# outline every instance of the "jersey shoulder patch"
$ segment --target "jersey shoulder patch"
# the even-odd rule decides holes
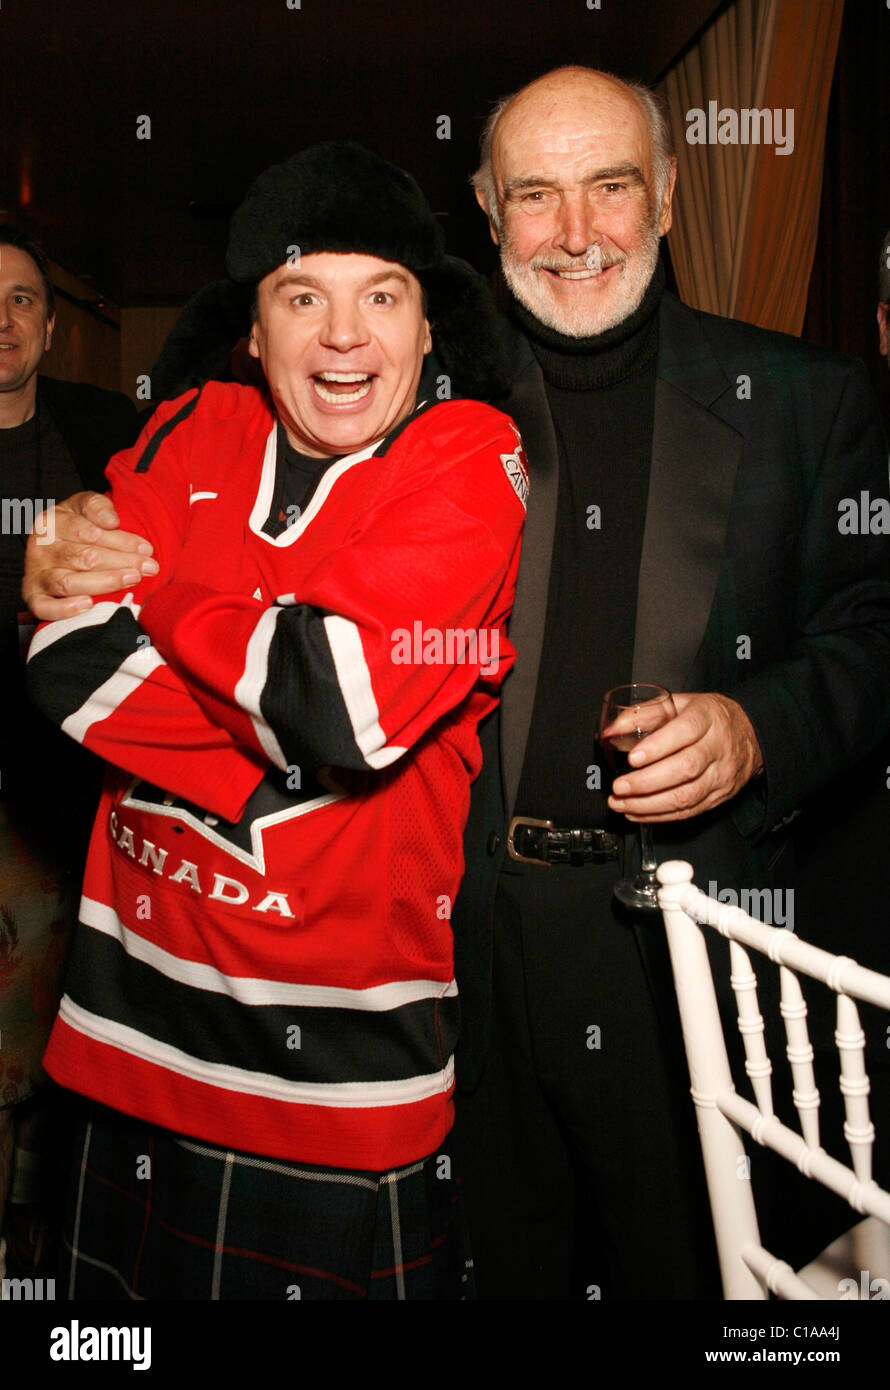
[[[524,457],[521,438],[518,429],[511,421],[511,427],[515,437],[515,448],[512,452],[500,454],[500,459],[508,479],[525,510],[527,504],[529,492],[529,477],[527,464]]]

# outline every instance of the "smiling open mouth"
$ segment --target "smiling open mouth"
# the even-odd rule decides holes
[[[373,376],[360,372],[344,372],[326,371],[313,375],[314,388],[324,402],[334,404],[349,404],[361,400],[371,389]]]
[[[575,269],[561,269],[553,267],[545,267],[549,273],[559,278],[573,280],[585,280],[598,278],[603,273],[619,262],[602,263],[598,268],[592,266]]]

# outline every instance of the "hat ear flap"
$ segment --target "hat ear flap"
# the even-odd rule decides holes
[[[152,395],[155,400],[172,399],[191,387],[212,379],[224,379],[233,348],[250,330],[250,305],[253,287],[222,280],[205,286],[187,302],[173,326],[151,371]]]
[[[468,263],[447,255],[435,270],[425,272],[422,278],[429,299],[429,317],[436,354],[450,377],[453,394],[487,400],[499,398],[509,392],[511,380],[503,329],[486,282]]]

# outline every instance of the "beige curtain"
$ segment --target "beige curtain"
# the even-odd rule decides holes
[[[828,105],[844,0],[736,0],[704,33],[700,41],[667,75],[660,89],[668,104],[679,164],[670,249],[680,294],[692,306],[797,335],[802,329],[817,232]],[[772,128],[772,143],[746,143],[745,110],[766,111],[782,113]],[[738,143],[689,143],[696,121],[687,113],[703,111],[706,135],[733,135],[729,117],[719,120],[721,110],[736,112]],[[764,123],[754,120],[763,137],[769,134]],[[793,148],[788,109],[793,113]],[[789,153],[776,152],[783,142]]]

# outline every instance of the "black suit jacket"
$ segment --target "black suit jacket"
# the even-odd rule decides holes
[[[787,821],[890,729],[890,539],[882,534],[845,535],[839,528],[839,504],[843,498],[887,498],[887,447],[863,365],[793,338],[691,310],[666,292],[660,308],[653,449],[636,612],[633,676],[681,691],[719,691],[737,699],[752,720],[764,757],[765,775],[712,813],[654,829],[658,856],[690,859],[699,886],[752,888],[782,884]],[[496,403],[517,421],[528,459],[531,489],[510,637],[517,650],[517,663],[505,682],[500,708],[480,730],[484,761],[473,794],[465,839],[466,874],[452,917],[463,1023],[456,1069],[461,1090],[474,1087],[484,1061],[491,980],[491,922],[497,877],[522,768],[543,643],[558,485],[557,448],[540,369],[523,336],[508,328],[513,386],[508,399]]]
[[[81,383],[71,383],[37,375],[37,398],[46,405],[63,439],[85,487],[97,491],[105,491],[104,471],[111,455],[133,445],[139,431],[138,413],[133,403],[123,394]]]

